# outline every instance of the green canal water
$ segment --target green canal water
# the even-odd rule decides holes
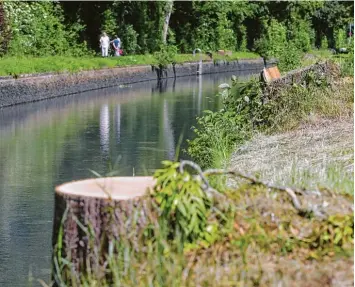
[[[50,271],[52,222],[54,203],[54,187],[65,182],[92,177],[91,169],[105,176],[114,171],[120,176],[141,175],[151,175],[163,159],[174,159],[180,136],[184,137],[182,148],[186,139],[192,137],[191,126],[196,124],[196,117],[205,109],[218,110],[221,106],[220,99],[216,96],[219,84],[230,81],[231,75],[237,73],[229,73],[170,79],[159,84],[155,82],[148,82],[100,90],[28,104],[0,109],[0,286],[39,286],[38,278],[49,283]],[[239,77],[250,77],[246,72]],[[187,158],[184,154],[180,152],[180,158]]]

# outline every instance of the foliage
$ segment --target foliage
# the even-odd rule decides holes
[[[342,76],[353,76],[354,74],[354,46],[352,45],[350,45],[346,48],[348,49],[348,53],[344,55],[338,55],[336,58],[336,62],[337,60],[340,64]]]
[[[219,49],[225,49],[245,51],[258,49],[264,55],[272,54],[275,56],[284,42],[286,29],[286,41],[292,40],[298,48],[304,51],[308,50],[314,39],[319,47],[323,35],[327,37],[331,48],[335,45],[334,32],[343,29],[353,21],[353,2],[340,1],[334,2],[312,1],[290,2],[220,1],[194,1],[190,3],[180,3],[174,0],[174,7],[169,21],[168,38],[168,44],[178,45],[178,52],[191,53],[192,49],[199,48],[205,51],[215,51]],[[98,37],[103,29],[111,36],[117,33],[123,41],[128,53],[153,53],[160,50],[166,3],[161,1],[147,1],[79,2],[75,1],[51,2],[19,2],[3,1],[9,29],[12,33],[10,55],[45,55],[63,53],[76,54],[80,55],[84,53],[86,45],[93,50],[98,50]],[[277,37],[275,41],[270,38],[271,35]],[[79,42],[84,45],[78,47]]]
[[[297,47],[296,43],[292,41],[293,42],[288,42],[282,51],[280,52],[279,57],[279,67],[281,71],[289,71],[297,68],[301,66],[301,60],[302,54],[300,50]]]
[[[51,2],[4,2],[4,6],[8,20],[11,24],[11,39],[8,53],[11,55],[61,55],[65,54],[80,55],[87,53],[85,44],[75,44],[76,36],[74,37],[70,30],[67,30],[63,23],[63,15],[59,5]],[[82,30],[84,26],[77,24],[73,26],[74,31]]]
[[[138,41],[138,34],[134,29],[132,25],[125,25],[123,29],[122,30],[122,39],[121,37],[122,43],[122,47],[127,54],[134,54],[138,52],[140,48],[137,41]]]
[[[321,42],[320,48],[324,50],[328,49],[329,46],[327,37],[325,36],[323,36]]]
[[[285,48],[287,44],[286,31],[286,27],[274,19],[271,19],[270,24],[264,23],[264,30],[261,38],[255,43],[256,51],[261,55],[267,58],[274,57],[278,57]]]
[[[234,31],[231,28],[231,22],[232,21],[228,20],[226,13],[220,13],[218,16],[218,24],[217,29],[218,43],[217,45],[218,49],[229,50],[235,50],[236,44]]]
[[[334,34],[335,42],[335,46],[337,49],[347,47],[348,45],[347,41],[346,40],[346,31],[343,30],[345,29],[339,29],[335,31],[335,36]]]
[[[246,26],[242,25],[241,24],[240,30],[240,34],[238,44],[238,51],[247,51],[247,31]]]
[[[302,241],[306,243],[313,249],[318,249],[318,252],[312,252],[310,257],[318,259],[319,257],[334,251],[334,249],[345,249],[348,245],[353,245],[354,239],[354,217],[349,215],[333,215],[328,217],[326,221],[320,224],[318,224],[309,237]]]
[[[310,51],[314,45],[314,41],[311,24],[307,21],[303,20],[299,20],[297,21],[291,25],[290,38],[293,44],[299,51],[306,52]]]
[[[168,66],[170,64],[175,64],[176,62],[177,51],[177,47],[172,45],[161,45],[160,50],[160,51],[154,53],[154,57],[156,60],[159,66],[164,68]]]
[[[204,167],[224,167],[232,151],[235,150],[235,145],[239,145],[251,137],[254,132],[259,131],[275,131],[294,128],[311,114],[319,114],[329,116],[333,116],[339,113],[340,109],[348,110],[343,105],[348,99],[341,99],[340,102],[335,102],[332,98],[333,94],[325,77],[317,76],[311,71],[305,75],[303,84],[295,84],[289,87],[279,91],[276,98],[268,101],[262,95],[262,85],[256,80],[245,83],[238,83],[235,77],[232,81],[233,85],[231,90],[227,88],[220,94],[224,97],[223,102],[224,108],[218,112],[205,111],[203,116],[198,118],[198,126],[193,128],[195,135],[193,139],[188,141],[188,145],[187,152],[193,159]],[[289,48],[291,54],[292,47]],[[293,61],[288,64],[293,65]]]
[[[9,40],[10,40],[9,25],[8,25],[5,13],[4,6],[3,2],[1,0],[0,5],[0,56],[4,55],[7,52]]]
[[[208,218],[211,212],[211,208],[212,202],[205,192],[202,188],[201,180],[192,176],[189,172],[185,171],[181,174],[178,170],[180,163],[166,161],[163,162],[164,168],[156,170],[154,176],[157,180],[156,186],[152,195],[157,203],[161,211],[160,217],[166,221],[171,233],[170,237],[180,233],[183,242],[193,242],[199,239],[211,239],[211,232],[214,226],[208,226]]]
[[[203,116],[197,118],[198,123],[198,127],[192,127],[196,137],[192,140],[188,140],[188,147],[187,152],[192,158],[204,167],[216,166],[216,162],[219,162],[216,167],[224,167],[225,163],[224,159],[228,158],[235,144],[240,143],[250,137],[250,132],[254,126],[256,126],[261,122],[260,113],[260,109],[262,105],[261,92],[261,88],[258,81],[250,81],[246,83],[239,83],[235,77],[233,77],[231,92],[227,87],[220,94],[223,98],[223,102],[224,108],[218,112],[205,111]]]
[[[103,23],[101,28],[102,32],[106,32],[109,37],[114,37],[117,33],[117,29],[116,16],[114,12],[110,9],[108,9],[104,11],[102,16],[103,18]]]

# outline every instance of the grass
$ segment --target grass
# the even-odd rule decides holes
[[[347,54],[334,54],[329,50],[312,50],[304,55],[301,65],[304,67],[307,66],[314,64],[320,61],[328,60],[332,60],[340,64],[342,72],[345,75],[349,75],[353,76],[353,72],[354,68],[353,63],[354,62],[353,55],[353,51],[351,51]]]
[[[122,67],[141,65],[157,65],[157,60],[153,55],[147,54],[149,55],[131,55],[119,57],[110,57],[106,58],[96,57],[73,57],[69,56],[31,57],[6,57],[0,58],[0,76],[53,72],[76,72],[86,70],[92,70],[105,68]],[[249,59],[258,58],[259,55],[249,52],[236,52],[229,56],[223,56],[215,54],[213,58],[217,60],[225,59],[226,60]],[[176,62],[179,63],[190,62],[199,60],[199,55],[194,56],[191,54],[178,54],[176,57]],[[210,59],[204,54],[202,59],[206,61]]]
[[[325,188],[338,193],[353,194],[354,190],[353,165],[354,158],[353,153],[353,120],[351,118],[336,121],[321,119],[312,123],[308,123],[293,131],[271,135],[265,135],[261,134],[257,136],[251,141],[239,148],[232,157],[231,165],[241,170],[248,170],[251,174],[256,174],[261,178],[281,185],[302,187],[308,189],[320,189]]]

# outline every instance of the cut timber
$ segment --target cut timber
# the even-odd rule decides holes
[[[228,50],[219,50],[216,52],[220,55],[225,56],[232,56],[232,51]]]
[[[273,66],[275,67],[268,68],[264,68],[262,72],[262,75],[264,82],[268,83],[272,81],[273,80],[278,79],[282,76],[281,75],[279,71],[277,66]]]
[[[95,270],[104,265],[109,246],[124,239],[132,243],[133,248],[138,248],[137,243],[140,232],[144,229],[154,216],[150,203],[148,190],[152,189],[155,181],[152,177],[113,177],[109,178],[90,179],[63,184],[55,189],[55,208],[53,238],[53,259],[59,261],[63,258],[72,264],[71,270],[85,272],[89,269]]]

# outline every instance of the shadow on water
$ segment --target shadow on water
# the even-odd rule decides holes
[[[196,117],[205,109],[218,110],[222,104],[216,96],[219,84],[229,81],[232,73],[167,79],[157,82],[146,82],[105,89],[33,103],[0,109],[0,286],[27,286],[30,270],[34,278],[49,279],[54,191],[55,186],[64,182],[91,177],[90,169],[106,175],[114,167],[120,175],[133,175],[150,174],[159,167],[162,159],[173,159],[178,152],[183,157],[180,151],[186,141],[192,134],[190,127],[196,123]],[[33,286],[39,285],[34,281]],[[180,141],[181,145],[176,149]]]

